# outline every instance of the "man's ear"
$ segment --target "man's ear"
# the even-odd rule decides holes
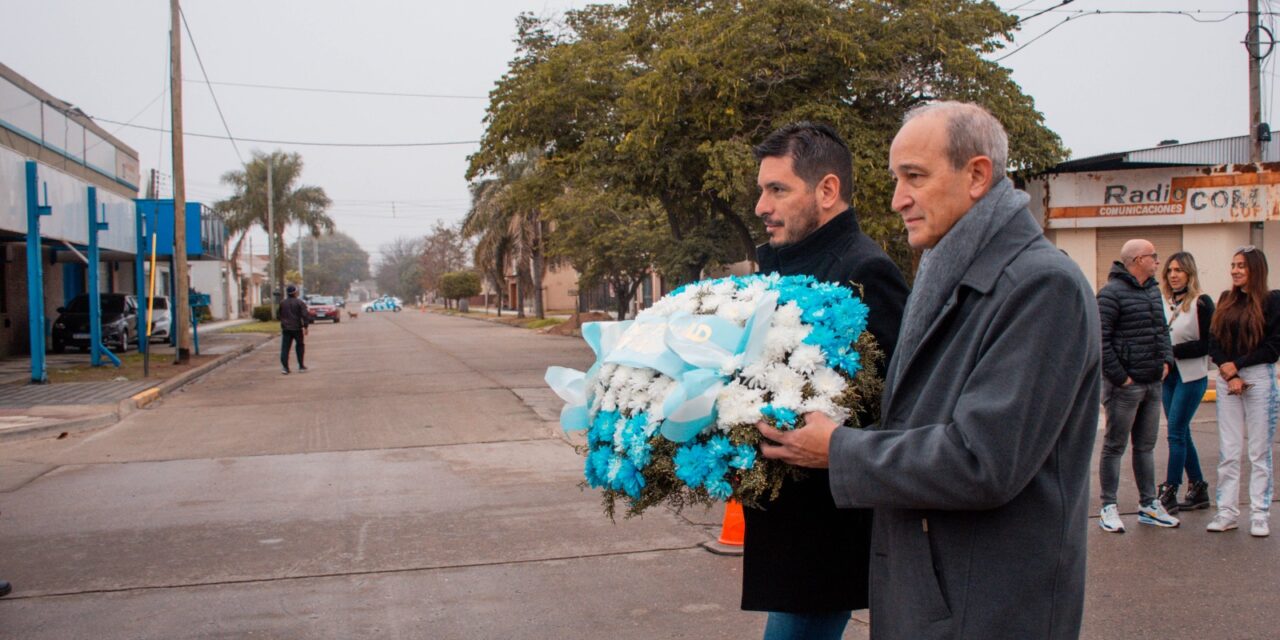
[[[990,158],[986,156],[976,156],[969,161],[968,169],[969,185],[969,195],[975,201],[981,198],[989,191],[993,184],[993,164]]]
[[[820,209],[826,210],[835,208],[841,200],[841,191],[839,178],[833,174],[827,174],[818,182],[816,190],[816,195],[817,203]]]

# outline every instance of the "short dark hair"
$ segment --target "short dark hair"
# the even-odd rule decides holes
[[[785,126],[768,135],[753,151],[757,163],[768,157],[792,157],[794,171],[811,189],[827,174],[835,175],[840,183],[840,197],[847,203],[852,203],[853,188],[852,159],[848,146],[832,126],[802,120]]]

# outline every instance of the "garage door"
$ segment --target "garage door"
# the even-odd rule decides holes
[[[1119,259],[1121,247],[1130,239],[1141,238],[1152,242],[1163,266],[1164,261],[1171,255],[1182,250],[1183,226],[1158,226],[1115,228],[1099,228],[1096,235],[1097,261],[1096,282],[1099,289],[1106,284],[1108,275],[1114,262]]]

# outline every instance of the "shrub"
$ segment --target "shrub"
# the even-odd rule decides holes
[[[272,319],[272,310],[271,305],[268,304],[264,305],[260,305],[253,308],[252,313],[253,318],[261,322],[270,322]]]
[[[452,272],[444,274],[441,279],[441,293],[444,298],[454,300],[473,297],[481,292],[480,275],[473,271],[462,271],[460,272]]]

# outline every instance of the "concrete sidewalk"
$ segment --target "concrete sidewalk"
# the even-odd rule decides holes
[[[30,384],[30,358],[24,357],[0,360],[0,442],[36,438],[49,435],[61,437],[71,433],[101,428],[115,423],[123,417],[228,362],[270,341],[269,335],[223,333],[219,330],[248,322],[243,319],[200,326],[200,354],[218,357],[168,379],[118,380],[55,383],[39,385]],[[87,364],[90,356],[86,353],[48,354],[46,362],[49,370]],[[152,361],[172,360],[175,348],[167,344],[151,344]]]

